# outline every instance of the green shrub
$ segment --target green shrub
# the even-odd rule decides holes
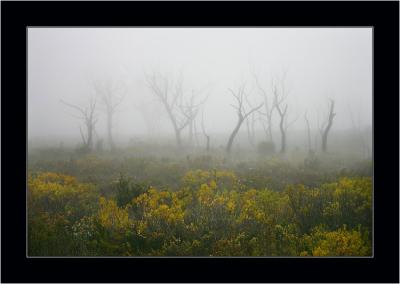
[[[129,178],[124,177],[121,173],[119,180],[115,183],[116,189],[116,198],[117,204],[119,207],[123,207],[129,203],[135,198],[146,191],[149,187],[142,183],[135,183]]]

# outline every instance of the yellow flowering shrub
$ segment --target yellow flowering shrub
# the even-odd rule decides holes
[[[213,195],[214,197],[213,189],[212,187],[207,185],[208,184],[202,184],[198,192],[198,199],[200,204],[207,207],[212,205]]]
[[[226,239],[221,239],[216,241],[211,253],[211,255],[216,256],[250,256],[250,254],[247,248],[246,234],[243,231],[236,236]]]
[[[173,233],[174,228],[182,227],[184,223],[184,205],[183,201],[179,199],[176,192],[160,191],[152,187],[148,192],[140,195],[132,201],[132,207],[135,210],[137,219],[134,221],[137,233],[139,235],[145,238],[150,237],[161,237]]]
[[[223,187],[232,189],[238,187],[238,180],[236,176],[233,172],[229,171],[211,170],[207,171],[201,170],[193,170],[195,171],[190,171],[186,173],[182,180],[183,185],[194,189],[203,184],[207,184],[214,188],[219,187]]]
[[[78,227],[74,226],[76,222],[97,211],[97,192],[93,185],[80,183],[75,178],[71,176],[50,172],[45,172],[34,175],[29,175],[28,180],[28,233],[29,255],[79,255],[81,249],[75,240],[73,234]]]
[[[119,231],[129,229],[132,224],[131,220],[129,219],[128,210],[125,208],[119,208],[114,200],[108,200],[101,196],[99,201],[100,207],[98,214],[99,223],[104,227],[108,229],[119,230]]]
[[[97,203],[95,200],[97,199],[98,193],[93,185],[90,184],[78,183],[74,177],[56,173],[47,172],[34,176],[29,176],[28,181],[28,202],[29,204],[28,213],[39,214],[45,212],[53,214],[57,213],[62,214],[69,220],[76,220],[95,211],[97,207]]]
[[[98,189],[98,185],[83,183],[71,176],[49,172],[30,175],[28,182],[28,232],[29,254],[34,255],[78,255],[177,256],[181,255],[228,256],[355,256],[371,254],[371,240],[368,233],[371,232],[372,182],[370,178],[341,178],[336,181],[312,187],[301,184],[289,185],[285,191],[275,191],[266,186],[256,187],[239,180],[233,172],[216,170],[190,170],[183,176],[182,183],[176,188],[141,187],[138,191],[121,178],[119,186],[124,189],[106,194]]]
[[[325,231],[318,229],[315,230],[311,236],[312,241],[313,240],[314,244],[311,252],[313,256],[366,256],[371,255],[371,244],[363,239],[361,232],[357,230],[348,230],[344,227],[339,229],[335,231]]]
[[[309,233],[311,229],[319,225],[325,224],[336,230],[344,224],[352,228],[361,223],[364,227],[371,228],[372,224],[372,185],[371,178],[341,178],[338,182],[321,185],[319,188],[309,188],[303,185],[288,186],[285,192],[288,197],[288,204],[291,212],[302,233]]]

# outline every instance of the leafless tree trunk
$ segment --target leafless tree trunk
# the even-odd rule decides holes
[[[180,149],[182,146],[182,130],[192,123],[197,114],[198,106],[194,104],[194,94],[192,94],[189,103],[184,104],[183,81],[180,77],[174,85],[166,76],[154,72],[152,75],[146,75],[148,86],[162,103],[168,115],[168,117],[173,127],[175,133],[176,143]]]
[[[204,110],[202,113],[202,117],[201,126],[203,134],[206,138],[206,151],[209,152],[210,148],[210,137],[205,130],[204,121]]]
[[[198,104],[195,103],[196,96],[194,91],[192,91],[192,95],[189,102],[187,103],[185,107],[185,111],[188,115],[189,120],[190,118],[189,129],[189,145],[193,145],[193,141],[194,137],[196,140],[196,128],[195,121],[199,111],[199,107],[205,102],[205,100]]]
[[[278,105],[277,104],[277,109],[280,116],[280,121],[279,126],[281,134],[281,148],[280,153],[282,153],[282,154],[286,152],[286,130],[284,126],[285,117],[287,113],[287,110],[288,106],[287,103],[284,107],[283,111],[282,111],[280,106]]]
[[[83,144],[83,146],[84,150],[89,152],[92,151],[93,147],[93,134],[95,130],[95,123],[96,125],[98,119],[95,116],[96,103],[96,99],[90,99],[89,104],[89,105],[83,108],[76,105],[71,104],[64,101],[60,101],[64,104],[78,111],[79,115],[74,117],[78,118],[84,121],[84,123],[86,127],[86,134],[83,132],[81,127],[79,128]]]
[[[288,104],[285,102],[288,94],[285,88],[285,76],[280,81],[279,90],[278,85],[272,82],[274,97],[274,105],[278,113],[280,118],[279,127],[281,135],[281,146],[280,153],[282,154],[286,153],[287,142],[286,135],[288,127],[294,123],[298,119],[296,118],[290,122],[288,122]]]
[[[255,113],[253,112],[246,121],[246,126],[248,138],[250,145],[253,146],[255,145]]]
[[[264,129],[267,135],[267,139],[272,142],[273,142],[272,124],[272,120],[273,114],[275,108],[275,104],[274,103],[270,104],[270,99],[266,90],[261,84],[255,72],[253,72],[253,76],[255,80],[256,84],[256,85],[262,96],[264,100],[264,110],[265,112],[260,111],[258,112],[266,118],[265,120],[261,119],[261,122]],[[273,88],[274,86],[272,81],[271,88],[272,86],[272,92],[270,93],[273,93]]]
[[[243,100],[245,95],[244,89],[244,85],[240,87],[237,93],[230,89],[229,90],[237,101],[237,105],[232,105],[237,111],[238,118],[237,123],[230,136],[226,147],[226,150],[228,154],[231,152],[232,145],[235,138],[241,126],[245,119],[254,112],[261,108],[264,104],[262,103],[256,107],[251,107],[251,108],[247,113],[243,104]]]
[[[328,135],[333,123],[333,120],[336,114],[334,112],[334,101],[332,100],[330,100],[329,113],[327,119],[324,123],[321,129],[320,128],[322,140],[322,150],[325,154],[327,151],[327,145]]]
[[[146,76],[147,82],[149,87],[162,103],[165,109],[172,124],[174,130],[177,146],[180,148],[182,145],[181,135],[181,131],[189,124],[190,120],[186,119],[180,124],[177,117],[178,101],[181,97],[180,98],[181,93],[178,92],[172,93],[170,89],[170,80],[166,77],[159,74],[154,73],[150,76]]]
[[[107,141],[109,146],[112,151],[115,150],[115,145],[112,132],[113,128],[113,118],[118,106],[120,105],[124,98],[124,94],[118,96],[117,94],[120,90],[120,86],[115,86],[111,81],[107,81],[102,83],[98,82],[94,82],[94,87],[97,94],[100,98],[102,102],[105,107],[105,111],[107,116]]]

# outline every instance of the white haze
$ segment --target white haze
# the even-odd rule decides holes
[[[234,101],[228,88],[235,89],[244,82],[250,99],[255,104],[263,101],[254,85],[250,70],[256,71],[260,80],[267,88],[272,76],[280,76],[287,71],[289,118],[300,117],[287,131],[306,131],[303,113],[307,110],[312,129],[316,129],[318,115],[320,121],[327,112],[329,98],[335,100],[336,115],[332,132],[353,128],[350,112],[358,125],[363,128],[372,126],[372,29],[368,28],[28,28],[28,139],[80,141],[79,127],[82,122],[74,117],[74,110],[61,103],[61,100],[78,105],[84,105],[94,94],[93,81],[109,80],[125,86],[126,92],[125,98],[115,118],[114,136],[117,140],[126,141],[131,138],[144,138],[151,134],[155,136],[162,134],[173,138],[174,133],[163,108],[146,85],[145,74],[157,70],[173,77],[182,72],[184,80],[184,85],[187,91],[206,88],[203,96],[209,95],[205,105],[205,125],[210,133],[218,133],[227,140],[237,120],[235,109],[230,106]],[[95,127],[100,136],[105,137],[106,129],[105,124],[106,114],[99,109],[99,122]],[[145,108],[153,129],[149,130],[142,113]],[[274,117],[274,130],[279,131]],[[245,124],[240,131],[245,132]],[[261,132],[261,124],[256,127]]]

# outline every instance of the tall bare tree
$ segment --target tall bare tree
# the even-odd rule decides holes
[[[248,139],[251,146],[255,146],[255,125],[256,119],[255,114],[257,113],[253,112],[245,121],[246,121],[246,127]]]
[[[272,81],[272,85],[274,97],[274,105],[278,113],[280,118],[279,127],[281,135],[281,146],[280,153],[282,154],[286,153],[287,141],[287,131],[288,127],[294,123],[298,119],[296,118],[289,122],[288,119],[288,103],[286,102],[288,93],[285,87],[285,74],[281,79],[276,82]]]
[[[92,151],[93,147],[93,136],[95,129],[95,125],[98,120],[97,116],[95,114],[97,100],[91,97],[87,106],[83,107],[69,103],[65,102],[66,101],[61,100],[62,103],[78,112],[78,115],[72,115],[79,119],[83,120],[86,127],[86,134],[84,134],[80,126],[80,132],[83,144],[83,149],[88,152]]]
[[[197,102],[196,103],[196,99],[197,99],[200,92],[197,93],[193,90],[190,98],[183,107],[184,108],[183,113],[187,113],[188,117],[190,120],[190,122],[188,126],[189,130],[189,145],[193,145],[193,139],[197,139],[196,134],[197,136],[196,129],[196,118],[199,112],[200,107],[204,104],[207,99],[207,97],[202,100],[203,101]]]
[[[204,109],[202,112],[202,119],[201,124],[202,132],[206,139],[206,151],[209,152],[210,148],[210,137],[207,133],[205,129],[204,122]]]
[[[333,120],[336,115],[336,113],[334,113],[334,104],[335,106],[334,100],[330,99],[329,102],[329,111],[327,116],[320,129],[321,136],[322,140],[322,150],[325,154],[327,151],[327,147],[328,135],[331,128],[333,124]]]
[[[278,111],[280,117],[280,121],[279,125],[281,134],[281,148],[280,153],[285,153],[286,151],[286,127],[284,126],[285,118],[287,111],[288,106],[287,104],[285,105],[283,110],[282,110],[280,105],[278,104],[277,103],[276,107]]]
[[[237,90],[239,91],[235,92],[231,89],[229,89],[236,101],[237,105],[230,105],[233,107],[237,110],[237,114],[238,118],[237,123],[230,136],[226,147],[226,152],[229,154],[231,151],[232,146],[235,138],[242,124],[247,118],[250,115],[254,112],[260,109],[263,105],[263,103],[262,103],[255,107],[250,106],[250,110],[246,111],[244,104],[245,92],[245,86],[244,84]]]
[[[258,77],[255,72],[252,72],[256,83],[257,88],[263,98],[264,102],[264,111],[258,111],[262,116],[260,119],[260,121],[266,134],[269,141],[273,142],[272,122],[273,112],[274,114],[275,105],[273,102],[273,95],[274,87],[272,79],[271,82],[271,96],[268,95],[268,93],[267,88],[263,87],[258,78]]]
[[[146,79],[148,86],[160,101],[164,107],[167,113],[169,119],[173,127],[175,133],[176,143],[179,148],[182,147],[182,130],[188,126],[192,122],[193,118],[193,114],[190,112],[191,108],[184,104],[184,100],[183,85],[182,77],[178,78],[177,82],[175,83],[170,79],[166,76],[161,74],[158,72],[154,72],[150,75],[146,75]]]
[[[103,105],[104,105],[107,118],[107,142],[111,150],[115,150],[115,145],[113,137],[113,119],[118,107],[122,102],[126,94],[123,92],[122,85],[115,85],[112,81],[108,80],[101,82],[94,82],[94,88],[97,94],[100,98]]]

